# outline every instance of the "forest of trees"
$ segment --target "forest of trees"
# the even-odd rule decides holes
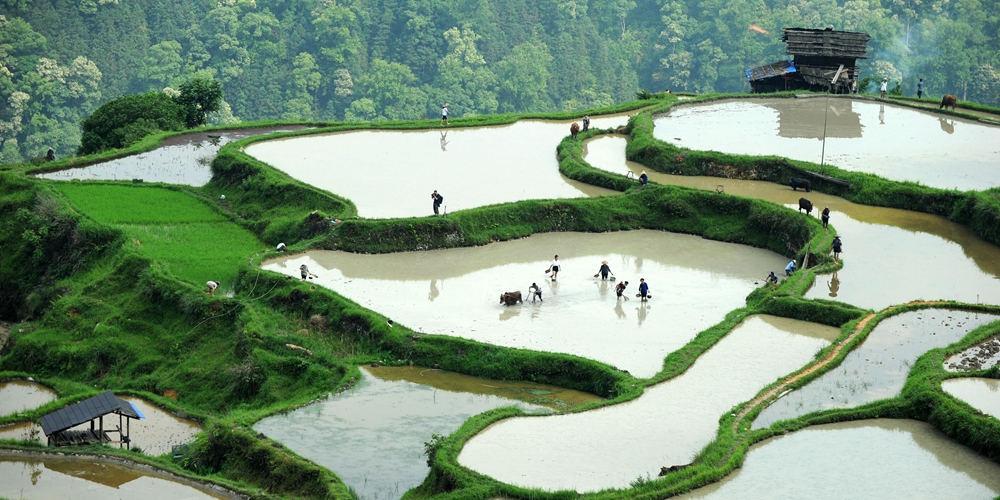
[[[918,76],[925,79],[929,94],[955,93],[961,98],[1000,105],[1000,0],[0,0],[0,163],[24,161],[53,147],[60,156],[74,153],[80,143],[80,122],[101,104],[121,95],[173,89],[196,77],[221,81],[225,100],[209,120],[214,123],[267,119],[372,120],[434,117],[445,100],[455,115],[590,108],[632,99],[636,90],[747,91],[743,69],[785,58],[781,34],[782,27],[830,28],[870,33],[869,59],[862,62],[862,76],[886,76],[912,95]]]

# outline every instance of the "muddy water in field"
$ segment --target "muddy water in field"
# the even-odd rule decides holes
[[[876,419],[816,426],[764,441],[751,447],[742,466],[721,481],[675,498],[687,500],[697,499],[716,500],[758,498],[781,499],[826,498],[849,499],[938,499],[942,498],[991,499],[1000,493],[1000,466],[956,443],[927,423],[909,420]]]
[[[686,464],[717,435],[719,417],[739,402],[752,398],[763,386],[807,363],[815,353],[839,334],[838,329],[799,321],[766,316],[755,316],[747,319],[705,353],[685,372],[674,379],[650,388],[640,397],[630,402],[583,413],[555,416],[514,418],[494,424],[468,442],[459,457],[459,463],[504,482],[528,487],[593,491],[611,487],[624,488],[637,477],[656,476],[661,466]]]
[[[758,280],[785,265],[785,258],[766,250],[658,231],[641,230],[612,233],[550,233],[478,247],[378,255],[364,255],[341,252],[315,251],[265,262],[263,268],[298,277],[298,268],[303,263],[320,276],[313,281],[405,325],[422,332],[447,334],[499,345],[574,354],[610,363],[639,377],[649,377],[661,369],[664,356],[687,343],[699,332],[722,320],[729,311],[742,306]],[[613,282],[593,277],[605,259],[617,278],[629,281],[625,300],[617,300]],[[501,292],[520,290],[527,302],[508,307],[500,304]],[[563,266],[556,281],[551,281],[544,272],[557,253]],[[645,303],[635,298],[640,278],[646,278],[653,298]],[[542,289],[544,302],[531,302],[526,290],[535,281]]]
[[[948,345],[961,339],[969,332],[1000,317],[988,314],[942,309],[927,309],[892,316],[879,323],[862,344],[848,354],[841,364],[803,387],[786,395],[761,412],[753,424],[754,428],[766,427],[777,421],[824,409],[850,407],[897,395],[901,389],[914,361],[928,350]]]
[[[768,182],[731,180],[713,177],[695,177],[671,175],[647,171],[652,182],[698,188],[771,201],[797,209],[800,196],[811,200],[816,208],[811,215],[818,217],[824,206],[831,209],[831,223],[844,242],[844,268],[833,275],[819,276],[805,297],[832,299],[867,308],[877,309],[917,299],[950,299],[968,302],[1000,303],[1000,248],[981,239],[965,226],[953,223],[942,217],[908,211],[855,204],[840,198],[816,192],[793,191],[790,187]],[[624,160],[625,138],[611,136],[594,139],[586,143],[587,159],[594,167],[622,174],[630,170],[637,174],[644,169],[641,165]]]
[[[57,392],[41,384],[24,380],[12,380],[5,382],[0,382],[0,416],[36,408],[57,398]]]
[[[430,441],[433,434],[447,435],[454,431],[470,417],[493,408],[515,405],[530,411],[551,411],[545,407],[565,408],[600,399],[592,395],[546,385],[488,380],[424,368],[362,367],[363,379],[351,389],[323,401],[286,414],[267,418],[254,425],[255,429],[281,442],[297,453],[334,471],[364,499],[395,499],[422,482],[429,471],[424,454],[424,443]]]
[[[872,173],[894,180],[917,181],[934,187],[979,190],[1000,185],[1000,128],[973,121],[943,116],[920,110],[867,101],[844,99],[807,98],[803,99],[757,99],[706,103],[676,107],[669,115],[655,119],[654,136],[682,147],[754,155],[777,155],[820,163],[825,115],[827,121],[825,154],[825,162],[848,170]]]
[[[985,414],[1000,419],[1000,380],[980,378],[959,378],[942,381],[942,388],[954,397],[961,399]]]
[[[944,361],[944,368],[949,371],[965,371],[987,369],[1000,364],[1000,337],[994,337],[953,355]]]
[[[486,205],[530,199],[572,198],[616,192],[572,182],[559,174],[555,151],[557,144],[568,134],[571,121],[545,121],[523,120],[510,125],[473,128],[448,128],[413,131],[359,131],[302,137],[258,143],[247,148],[247,152],[302,181],[351,199],[362,217],[404,217],[432,215],[431,191],[438,190],[444,197],[443,205],[448,212]],[[592,128],[606,128],[627,124],[628,114],[593,118]]]
[[[196,499],[229,498],[138,470],[111,463],[100,462],[84,457],[60,457],[26,458],[0,457],[0,497],[7,498],[96,500],[125,499],[145,500],[150,499]]]
[[[166,139],[159,147],[150,151],[88,166],[41,174],[37,177],[54,180],[126,180],[141,179],[145,182],[158,182],[196,186],[202,186],[208,183],[212,176],[210,165],[221,147],[227,143],[248,137],[282,131],[291,131],[306,128],[299,126],[286,126],[277,128],[260,128],[237,130],[204,132],[177,136]]]

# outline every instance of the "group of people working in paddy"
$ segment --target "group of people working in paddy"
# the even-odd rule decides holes
[[[608,264],[608,260],[603,260],[597,274],[592,277],[596,278],[600,277],[602,281],[606,281],[610,278],[613,282],[616,279]],[[548,269],[544,272],[550,275],[551,281],[555,282],[562,266],[558,255],[555,255],[553,260]],[[645,282],[644,278],[640,278],[639,293],[635,296],[643,301],[645,301],[651,298],[649,291],[649,285]],[[542,292],[541,288],[538,284],[533,282],[527,291],[534,301],[535,299],[542,300]],[[630,282],[622,280],[615,287],[618,302],[619,301],[628,299],[623,294]]]

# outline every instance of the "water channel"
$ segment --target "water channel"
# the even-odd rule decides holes
[[[687,235],[648,230],[607,233],[548,233],[479,247],[374,255],[327,251],[315,251],[268,261],[262,268],[298,277],[302,263],[320,276],[313,281],[409,327],[423,332],[448,334],[498,345],[573,354],[603,361],[641,377],[650,377],[661,369],[664,356],[688,343],[697,333],[722,320],[728,312],[745,304],[745,298],[768,272],[783,269],[787,259],[769,251]],[[593,277],[605,259],[617,279],[630,281],[624,300],[617,300],[614,282]],[[528,301],[508,307],[500,304],[500,293],[519,290]],[[552,282],[544,272],[556,253],[563,265],[557,280]],[[641,277],[647,281],[653,298],[646,303],[634,298]],[[543,289],[543,302],[532,302],[526,291],[533,282]]]
[[[369,130],[307,136],[257,143],[247,148],[248,153],[301,181],[350,199],[356,204],[360,216],[374,218],[424,216],[432,214],[431,192],[437,189],[444,197],[443,208],[449,212],[492,204],[532,199],[572,198],[616,193],[564,178],[559,172],[554,148],[562,138],[569,134],[570,121],[521,120],[513,124],[500,126],[403,131]],[[627,123],[629,114],[593,117],[592,128],[616,127]]]
[[[4,382],[0,382],[0,417],[13,413],[33,409],[58,398],[57,392],[41,384],[25,380],[11,380]]]
[[[998,320],[998,316],[980,313],[942,309],[926,309],[899,314],[882,320],[871,332],[862,344],[850,352],[838,366],[801,388],[786,395],[761,412],[753,424],[754,428],[766,427],[775,422],[819,410],[851,407],[897,395],[902,388],[913,362],[930,349],[946,346],[961,339],[969,332],[983,325]]]
[[[942,217],[910,211],[855,204],[844,199],[816,192],[793,191],[789,186],[769,182],[672,175],[647,171],[651,181],[714,191],[720,189],[729,194],[765,200],[797,208],[800,196],[810,199],[816,208],[811,216],[817,217],[824,206],[831,209],[831,223],[844,242],[844,268],[831,275],[819,276],[805,297],[836,300],[875,310],[917,299],[948,299],[974,303],[1000,303],[1000,248],[979,238],[965,226],[954,223]],[[618,136],[597,137],[585,143],[586,160],[594,166],[614,173],[641,172],[645,167],[625,160],[626,138]],[[889,265],[890,261],[907,265]]]
[[[925,185],[948,189],[981,190],[1000,185],[1000,127],[891,104],[845,98],[810,98],[743,99],[676,106],[670,113],[655,120],[654,137],[690,149],[754,155],[776,155],[820,163],[825,116],[826,122],[825,162],[847,170],[871,173],[894,180],[919,182]]]
[[[705,353],[683,374],[650,388],[640,397],[627,403],[576,414],[508,419],[494,424],[468,441],[458,458],[460,463],[476,471],[515,485],[555,490],[594,491],[610,487],[625,488],[638,477],[655,476],[660,467],[690,463],[696,454],[716,436],[720,416],[737,404],[751,398],[764,386],[806,364],[818,350],[827,345],[839,334],[839,329],[789,319],[766,316],[754,316],[747,319]]]
[[[541,384],[489,380],[420,367],[362,367],[363,378],[352,388],[323,401],[288,413],[267,418],[254,425],[255,429],[281,442],[297,453],[336,472],[362,499],[396,499],[423,481],[429,471],[424,453],[424,443],[431,441],[433,434],[448,435],[472,416],[497,407],[515,405],[532,412],[560,410],[599,400],[597,396]]]
[[[943,498],[992,499],[1000,493],[1000,466],[956,443],[927,423],[909,420],[876,419],[815,426],[753,445],[747,454],[743,466],[720,481],[675,498],[679,500],[716,500],[757,498],[780,499],[827,498],[852,499],[938,499]]]
[[[966,402],[984,414],[1000,419],[1000,380],[972,377],[968,378],[958,378],[942,381],[942,388],[951,395]]]

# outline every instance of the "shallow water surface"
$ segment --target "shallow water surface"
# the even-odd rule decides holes
[[[820,298],[836,300],[867,308],[879,309],[917,299],[949,299],[967,302],[1000,303],[1000,248],[979,238],[967,227],[941,217],[916,212],[855,204],[840,198],[816,192],[793,191],[790,187],[769,182],[671,175],[648,171],[651,182],[690,187],[761,199],[797,208],[800,196],[811,200],[816,208],[811,215],[818,218],[824,206],[831,209],[831,224],[844,241],[844,268],[836,273],[817,277],[816,282],[806,294],[806,298]],[[594,166],[615,173],[642,172],[642,165],[625,161],[625,138],[617,136],[608,136],[591,140],[586,145],[586,160]]]
[[[363,499],[395,499],[422,482],[429,471],[424,453],[424,443],[431,441],[433,434],[448,435],[472,416],[497,407],[515,405],[529,411],[550,411],[544,407],[524,400],[560,407],[600,399],[595,396],[545,385],[481,379],[424,368],[362,368],[363,378],[353,388],[322,401],[288,413],[267,418],[254,425],[255,429],[280,442],[299,454],[334,471]]]
[[[994,417],[1000,419],[1000,380],[995,379],[973,378],[959,378],[942,381],[942,388],[954,397],[961,399],[981,412]]]
[[[404,217],[432,215],[431,192],[437,190],[444,196],[443,208],[449,212],[498,203],[532,199],[571,198],[616,192],[572,182],[559,174],[555,151],[560,140],[569,134],[570,121],[521,120],[511,125],[469,128],[447,128],[412,131],[367,130],[301,137],[257,143],[247,148],[248,153],[299,180],[351,199],[362,217]],[[592,118],[592,128],[607,128],[627,124],[628,114]]]
[[[463,337],[498,345],[573,354],[610,363],[639,377],[650,377],[661,369],[664,356],[689,342],[697,333],[722,320],[729,311],[744,305],[746,296],[757,286],[753,282],[785,266],[785,258],[769,251],[686,235],[647,230],[607,233],[548,233],[480,247],[373,255],[326,251],[314,251],[266,262],[262,268],[298,277],[302,263],[318,274],[316,282],[415,330]],[[629,280],[625,301],[617,300],[613,282],[593,277],[605,259],[618,280]],[[507,307],[499,303],[500,293],[519,290],[527,301]],[[557,252],[564,267],[554,282],[544,272]],[[644,303],[635,298],[640,278],[647,279],[653,299]],[[543,290],[543,302],[531,302],[526,290],[535,281]]]
[[[145,182],[158,182],[196,186],[202,186],[208,183],[212,176],[210,165],[221,147],[227,143],[248,137],[282,131],[290,131],[305,128],[300,126],[286,126],[278,128],[259,128],[236,130],[204,132],[177,136],[165,139],[159,147],[149,151],[96,164],[41,174],[37,177],[54,180],[126,180],[141,179]]]
[[[944,368],[948,371],[954,372],[987,369],[1000,364],[1000,337],[993,337],[954,355],[946,359],[944,363]]]
[[[815,411],[833,408],[847,408],[897,395],[902,388],[913,362],[928,350],[948,345],[961,339],[969,332],[1000,317],[981,313],[941,309],[928,309],[904,313],[887,318],[877,325],[861,345],[849,353],[839,365],[802,388],[789,393],[761,412],[753,424],[754,428],[768,427],[775,422]]]
[[[1000,466],[956,443],[927,423],[909,420],[876,419],[815,426],[764,441],[751,447],[742,466],[721,481],[675,498],[716,500],[758,498],[781,499],[826,498],[849,499],[938,499],[942,498],[991,499],[1000,493]]]
[[[690,463],[696,454],[716,436],[720,416],[740,402],[750,399],[764,386],[806,364],[818,350],[830,343],[840,332],[835,328],[772,316],[751,316],[698,358],[694,365],[676,378],[647,389],[639,398],[626,403],[581,413],[540,417],[524,417],[505,420],[492,425],[471,439],[460,453],[458,460],[465,466],[511,484],[552,490],[565,489],[593,491],[611,487],[624,488],[637,477],[656,476],[661,467]]]
[[[12,380],[5,382],[0,382],[0,416],[36,408],[58,398],[57,393],[53,390],[41,384],[24,380]]]
[[[842,98],[770,99],[745,99],[680,106],[655,121],[654,136],[682,147],[754,155],[776,155],[820,163],[824,122],[826,117],[825,162],[847,170],[872,173],[894,180],[918,181],[926,185],[947,189],[980,190],[1000,185],[1000,127],[915,109],[868,101],[858,101]]]
[[[94,461],[85,457],[74,457],[16,458],[0,456],[0,497],[7,498],[96,500],[125,499],[145,500],[152,499],[197,499],[228,498],[177,482],[119,465]]]

